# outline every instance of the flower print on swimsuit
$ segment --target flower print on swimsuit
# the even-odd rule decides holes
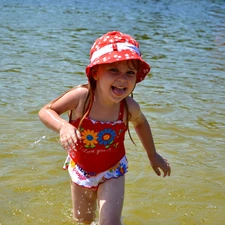
[[[93,172],[88,172],[84,170],[78,165],[75,166],[77,166],[76,171],[77,169],[81,172],[83,172],[81,173],[85,176],[83,177],[89,178],[97,175],[97,173]]]
[[[112,167],[109,169],[109,172],[114,172],[112,171],[118,170],[116,169],[120,166],[120,162],[117,163]]]
[[[97,137],[98,133],[88,129],[89,130],[84,130],[81,134],[82,140],[83,138],[83,143],[84,143],[86,148],[94,148],[98,142],[97,141],[98,135]]]
[[[80,180],[86,180],[87,179],[83,174],[79,173],[78,169],[77,171],[76,168],[75,168],[73,169],[75,173],[76,173]]]
[[[114,172],[116,173],[116,177],[119,177],[124,175],[127,171],[127,165],[121,162],[118,163],[114,166],[108,170],[107,175],[109,177],[111,177]]]
[[[125,174],[127,171],[127,166],[125,164],[121,163],[120,164],[116,170],[116,172],[118,175],[118,177]]]
[[[112,144],[116,136],[116,132],[112,129],[108,128],[108,129],[101,130],[98,134],[98,139],[97,139],[99,143],[99,144],[104,145],[105,145],[106,148],[108,148],[110,144]]]

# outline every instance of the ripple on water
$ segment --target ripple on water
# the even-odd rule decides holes
[[[144,82],[138,84],[134,92],[135,99],[140,103],[147,118],[150,122],[158,151],[169,160],[172,167],[172,177],[164,179],[157,177],[152,170],[143,149],[131,127],[131,133],[138,147],[133,146],[129,139],[126,140],[129,167],[123,216],[124,224],[134,225],[165,224],[169,225],[180,224],[225,224],[224,213],[224,166],[225,128],[224,83],[225,65],[224,4],[220,1],[150,1],[146,2],[137,0],[128,4],[126,0],[106,2],[100,0],[96,8],[96,1],[85,2],[63,1],[29,1],[17,2],[2,0],[0,4],[1,11],[0,18],[5,23],[0,26],[1,39],[0,98],[1,113],[0,118],[1,157],[2,163],[0,188],[2,203],[0,207],[2,224],[77,224],[72,221],[69,177],[66,171],[61,170],[65,157],[65,153],[58,143],[58,135],[48,130],[40,123],[37,113],[42,106],[68,89],[78,84],[86,82],[84,71],[88,61],[89,49],[95,38],[109,30],[119,29],[132,35],[140,41],[143,56],[151,66],[151,72]],[[111,10],[116,7],[123,10]]]

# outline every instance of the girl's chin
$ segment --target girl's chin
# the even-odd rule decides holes
[[[124,94],[122,95],[117,95],[113,93],[112,92],[111,99],[112,101],[116,103],[119,103],[120,102],[128,96]]]

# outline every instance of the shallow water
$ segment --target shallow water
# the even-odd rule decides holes
[[[135,88],[134,96],[141,106],[151,125],[157,149],[162,154],[169,160],[172,167],[172,177],[164,179],[155,175],[149,165],[145,153],[133,131],[133,137],[137,144],[137,149],[127,137],[126,143],[129,166],[129,172],[126,177],[126,193],[123,214],[123,224],[128,225],[200,225],[225,225],[224,159],[225,155],[225,90],[225,1],[165,1],[136,1],[115,0],[106,4],[103,0],[98,1],[46,0],[38,1],[27,0],[23,1],[3,0],[0,3],[0,105],[1,109],[0,120],[0,136],[1,140],[0,151],[1,166],[0,199],[0,225],[29,224],[75,224],[71,217],[71,200],[68,174],[61,169],[66,155],[60,146],[57,134],[49,130],[39,121],[37,113],[43,105],[73,86],[86,82],[84,71],[87,64],[90,46],[97,37],[110,30],[120,30],[133,36],[140,42],[143,56],[152,66],[151,74]]]

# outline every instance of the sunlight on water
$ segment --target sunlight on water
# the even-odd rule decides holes
[[[60,145],[58,135],[44,127],[38,119],[38,112],[44,104],[76,85],[87,82],[84,73],[88,61],[90,46],[96,38],[109,30],[120,30],[139,39],[143,56],[151,66],[151,74],[135,88],[134,97],[140,104],[151,125],[156,146],[159,152],[168,159],[172,167],[172,176],[164,179],[155,175],[149,164],[144,151],[131,126],[131,134],[137,146],[136,148],[127,137],[126,141],[129,170],[126,176],[126,192],[122,218],[124,225],[225,225],[224,159],[225,155],[225,94],[224,90],[225,68],[225,5],[223,1],[173,1],[141,1],[137,0],[129,2],[122,0],[109,1],[106,5],[105,1],[51,1],[47,0],[37,1],[23,1],[1,0],[0,5],[0,20],[5,22],[0,25],[1,38],[0,83],[0,101],[1,175],[0,190],[1,196],[0,225],[35,224],[66,224],[79,224],[72,220],[72,209],[69,174],[61,168],[67,155]],[[98,224],[97,220],[91,224]]]

